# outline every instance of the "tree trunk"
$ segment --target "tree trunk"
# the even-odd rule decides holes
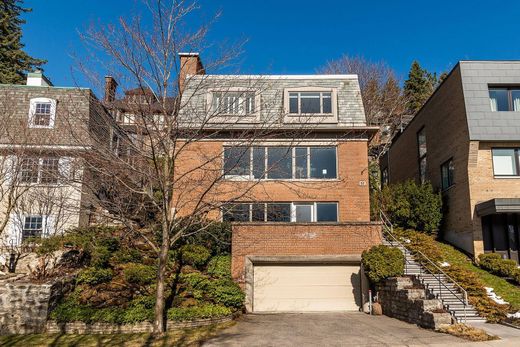
[[[166,331],[165,312],[165,285],[166,277],[165,279],[166,267],[168,258],[169,244],[170,244],[168,228],[163,225],[163,238],[159,254],[159,260],[157,274],[156,302],[154,311],[155,317],[153,330],[154,334],[162,334]]]

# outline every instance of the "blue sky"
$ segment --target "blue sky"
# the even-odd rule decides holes
[[[221,0],[217,1],[201,0],[202,9],[197,13],[200,18],[211,18],[216,11],[221,10],[222,15],[212,28],[207,40],[217,43],[247,39],[244,53],[240,58],[240,70],[245,73],[301,74],[314,73],[329,60],[337,58],[343,54],[361,55],[370,60],[384,60],[404,79],[412,61],[416,59],[427,69],[440,72],[450,69],[458,60],[479,59],[520,59],[520,51],[518,23],[520,16],[520,1],[514,0],[483,1],[479,0],[425,1],[399,0],[345,1],[273,0],[241,1]],[[26,0],[25,5],[33,8],[33,13],[27,14],[23,40],[29,53],[33,56],[49,60],[44,69],[55,85],[62,86],[76,85],[70,72],[74,65],[71,53],[84,55],[77,31],[84,31],[91,22],[115,22],[119,16],[129,16],[135,8],[135,0]]]

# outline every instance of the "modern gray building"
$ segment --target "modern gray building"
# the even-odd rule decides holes
[[[381,161],[382,175],[387,182],[392,183],[413,179],[422,182],[429,180],[435,188],[442,192],[445,205],[444,220],[441,231],[444,239],[476,256],[484,252],[497,252],[508,258],[518,260],[520,214],[520,61],[460,61],[437,89],[404,130],[395,137],[389,150]]]

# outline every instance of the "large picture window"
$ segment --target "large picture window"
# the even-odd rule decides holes
[[[520,86],[514,87],[489,87],[489,93],[491,111],[520,111]]]
[[[57,184],[60,179],[60,173],[59,158],[55,157],[45,157],[43,158],[30,157],[26,158],[22,158],[20,165],[20,183],[29,184]]]
[[[337,172],[337,152],[336,147],[330,146],[302,147],[274,146],[266,147],[224,147],[224,175],[229,178],[238,177],[249,179],[335,179],[338,177]]]
[[[516,148],[492,148],[493,166],[494,176],[519,176],[520,170],[520,160],[519,162],[520,149]]]
[[[334,202],[274,202],[270,203],[245,203],[225,204],[222,208],[223,221],[236,222],[296,222],[300,223],[315,222],[338,222],[338,203]]]

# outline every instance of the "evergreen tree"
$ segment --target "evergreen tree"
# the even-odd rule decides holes
[[[407,79],[404,84],[404,92],[407,99],[407,106],[408,112],[414,114],[418,111],[433,92],[437,82],[436,74],[431,75],[427,70],[423,69],[417,61],[414,61],[411,66]]]
[[[24,46],[21,42],[22,34],[21,25],[26,22],[20,17],[24,13],[30,12],[31,9],[23,7],[23,0],[3,0],[0,4],[0,83],[5,84],[20,84],[24,82],[26,73],[42,66],[47,61],[34,58],[23,51]]]

